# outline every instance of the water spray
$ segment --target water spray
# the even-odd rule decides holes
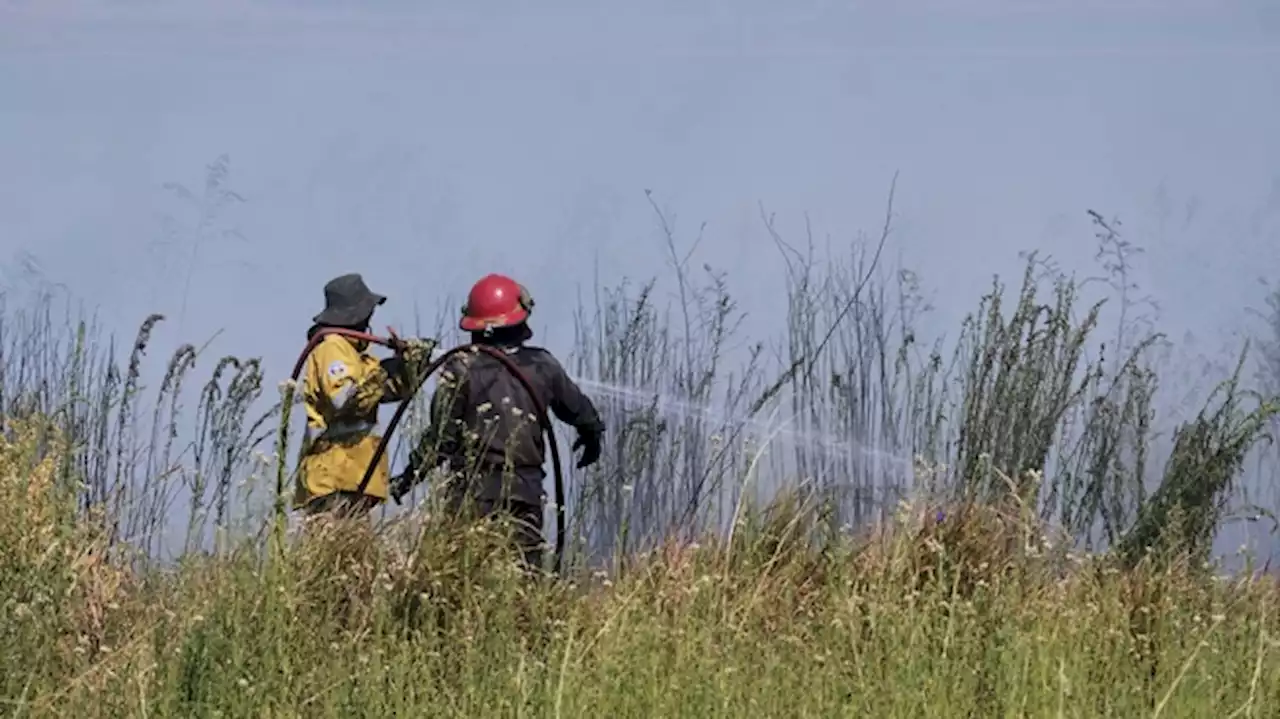
[[[913,466],[909,459],[886,451],[867,447],[848,438],[822,432],[780,428],[754,416],[732,416],[715,408],[710,402],[694,402],[656,391],[643,389],[581,377],[573,377],[574,381],[584,388],[588,388],[599,394],[617,399],[644,403],[660,411],[671,412],[683,418],[698,417],[736,427],[753,429],[769,436],[771,440],[784,438],[804,447],[854,453],[860,456],[889,464],[899,464],[909,469]]]

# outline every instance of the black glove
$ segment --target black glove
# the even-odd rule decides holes
[[[572,447],[572,450],[584,449],[582,455],[576,465],[577,469],[583,469],[595,463],[600,457],[602,448],[601,443],[601,438],[598,432],[580,432]]]
[[[401,504],[402,498],[409,493],[420,480],[419,474],[416,468],[412,464],[400,474],[392,478],[389,484],[389,491],[393,499],[397,505]]]
[[[389,492],[398,505],[404,495],[408,494],[415,486],[425,478],[428,464],[437,469],[446,465],[447,457],[437,453],[430,455],[430,463],[419,448],[411,452],[409,458],[407,466],[401,473],[390,480],[389,485]]]

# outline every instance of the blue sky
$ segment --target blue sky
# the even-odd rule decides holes
[[[1095,248],[1085,208],[1123,217],[1132,237],[1148,246],[1140,281],[1165,305],[1165,328],[1215,342],[1249,325],[1242,308],[1261,303],[1259,279],[1280,269],[1280,5],[1260,2],[944,2],[910,3],[757,2],[544,3],[118,2],[7,2],[0,16],[0,258],[27,257],[126,332],[151,309],[171,315],[159,342],[201,340],[218,330],[221,351],[263,355],[269,371],[284,377],[328,277],[355,269],[391,298],[377,322],[411,326],[414,311],[452,314],[470,282],[490,270],[516,274],[539,298],[537,329],[551,349],[567,349],[575,298],[594,284],[665,273],[664,255],[643,190],[652,189],[686,238],[708,223],[700,258],[728,271],[757,332],[773,331],[784,311],[777,255],[758,219],[761,202],[795,238],[807,211],[818,233],[839,242],[878,227],[890,179],[899,172],[894,253],[921,274],[949,330],[986,287],[992,273],[1016,273],[1019,250],[1041,249],[1069,266],[1087,270]],[[163,214],[192,218],[161,186],[168,181],[199,188],[205,166],[224,152],[231,158],[231,186],[248,200],[224,219],[240,236],[211,235],[192,262],[190,241],[161,246]]]

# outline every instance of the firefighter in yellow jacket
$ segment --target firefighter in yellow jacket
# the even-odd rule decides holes
[[[414,388],[416,376],[428,361],[436,343],[429,340],[407,340],[396,356],[381,361],[368,352],[367,342],[339,335],[328,335],[311,351],[302,377],[307,423],[296,488],[295,505],[311,515],[323,512],[362,515],[386,500],[388,493],[389,459],[385,452],[362,493],[359,486],[382,437],[376,432],[378,407],[384,403],[398,401]],[[370,291],[360,274],[350,273],[331,280],[325,287],[325,309],[314,318],[308,339],[323,328],[333,327],[368,332],[374,310],[385,302],[387,297]]]

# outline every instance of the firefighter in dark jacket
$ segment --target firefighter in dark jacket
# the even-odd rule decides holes
[[[433,467],[444,468],[446,507],[452,512],[467,512],[473,517],[504,515],[515,522],[515,534],[526,568],[541,569],[543,556],[544,442],[534,403],[521,383],[495,358],[480,352],[465,352],[455,356],[442,368],[432,400],[430,424],[410,458],[408,469],[393,481],[391,491],[398,500]],[[500,348],[529,380],[541,404],[559,420],[576,428],[578,435],[572,449],[583,449],[576,467],[585,468],[599,460],[604,425],[595,407],[548,350],[524,344],[533,336],[527,322],[534,305],[528,290],[509,277],[490,273],[471,288],[459,327],[471,333],[472,342]]]

